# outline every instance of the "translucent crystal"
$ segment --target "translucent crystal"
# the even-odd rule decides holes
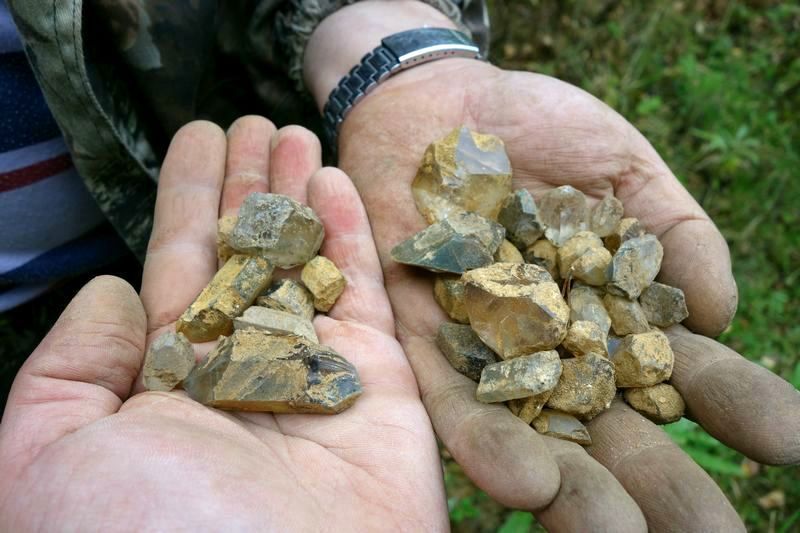
[[[561,372],[561,361],[556,351],[551,350],[518,357],[514,359],[488,364],[483,369],[477,391],[477,400],[486,403],[499,402],[532,396],[551,390],[556,386]]]
[[[686,305],[684,293],[681,289],[655,282],[642,292],[639,300],[641,304],[644,314],[649,322],[654,325],[661,327],[668,327],[681,322],[688,317],[688,311]]]
[[[667,424],[677,421],[683,416],[685,409],[685,403],[679,392],[671,385],[664,383],[642,388],[632,388],[624,390],[624,400],[638,412],[657,424]]]
[[[256,303],[259,306],[294,314],[309,320],[313,320],[315,312],[313,296],[303,284],[299,282],[288,278],[284,278],[273,282],[265,292],[257,298]]]
[[[314,302],[314,306],[318,311],[325,312],[330,310],[344,290],[346,285],[346,279],[333,262],[324,256],[316,256],[313,260],[309,261],[303,268],[301,275],[301,279],[303,283],[313,296]]]
[[[480,380],[482,370],[488,364],[498,362],[494,352],[484,344],[470,326],[445,322],[440,325],[436,339],[437,346],[455,369],[476,382]]]
[[[521,189],[515,191],[506,198],[498,215],[498,222],[506,228],[507,239],[520,249],[525,249],[534,244],[543,235],[544,229],[539,221],[537,207],[533,198],[527,190]]]
[[[234,319],[234,326],[235,330],[253,328],[279,335],[294,335],[305,338],[312,342],[317,343],[318,339],[312,323],[306,319],[293,314],[257,306],[246,309],[242,316]]]
[[[544,193],[539,202],[539,219],[545,227],[545,237],[558,247],[562,245],[577,232],[586,230],[588,226],[589,212],[584,194],[570,186],[562,186]]]
[[[599,325],[594,322],[588,321],[577,321],[571,323],[566,336],[563,342],[563,346],[571,353],[576,356],[580,356],[592,353],[607,356],[607,332],[603,331]]]
[[[534,420],[532,424],[535,430],[541,434],[560,439],[578,443],[584,446],[591,446],[591,438],[585,426],[576,418],[570,415],[549,409],[544,409],[538,417]]]
[[[635,300],[629,300],[625,297],[608,294],[604,296],[603,301],[611,321],[611,325],[616,335],[623,336],[635,333],[645,333],[651,329],[643,310],[639,303]]]
[[[620,345],[611,355],[611,359],[614,364],[616,375],[616,383],[618,387],[647,387],[665,381],[671,376],[674,362],[674,355],[667,338],[661,331],[655,330],[647,333],[632,334],[625,337]]]
[[[434,295],[437,302],[448,315],[451,319],[463,324],[469,324],[469,319],[465,305],[466,291],[465,284],[459,277],[442,275],[437,277],[434,286]]]
[[[573,415],[582,420],[589,420],[609,407],[616,393],[614,366],[609,360],[596,354],[590,353],[580,357],[562,360],[562,372],[558,383],[548,401],[547,406],[553,409]]]
[[[660,269],[663,256],[663,247],[654,235],[646,235],[625,241],[622,244],[614,255],[609,269],[607,290],[611,293],[617,294],[632,299],[638,298],[642,291],[652,283]]]
[[[189,374],[195,363],[195,357],[192,345],[182,333],[166,332],[151,343],[146,354],[142,369],[145,389],[152,391],[169,391],[176,387]]]
[[[591,230],[601,237],[606,237],[612,233],[622,218],[624,209],[621,201],[612,195],[607,195],[591,209],[590,224]]]
[[[584,321],[591,321],[598,325],[601,331],[607,333],[611,325],[611,320],[605,307],[602,298],[597,290],[587,286],[576,286],[571,289],[568,297],[570,310],[570,318],[571,322]]]

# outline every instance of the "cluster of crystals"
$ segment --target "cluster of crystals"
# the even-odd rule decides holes
[[[584,423],[608,408],[620,388],[627,403],[658,424],[672,422],[683,416],[684,404],[680,394],[666,382],[671,376],[674,358],[667,336],[659,329],[679,323],[688,316],[682,290],[655,282],[663,256],[662,244],[634,218],[624,218],[621,201],[609,195],[590,208],[584,195],[568,185],[549,190],[536,202],[527,190],[511,190],[511,167],[501,139],[461,128],[429,146],[412,187],[417,207],[431,225],[392,249],[393,260],[439,273],[434,286],[435,299],[455,323],[442,323],[437,336],[437,345],[455,369],[478,383],[477,399],[484,402],[506,402],[511,411],[541,433],[587,445],[592,442]]]
[[[294,413],[338,413],[350,406],[361,393],[360,381],[354,366],[327,346],[320,345],[312,323],[316,311],[328,312],[345,289],[346,279],[330,260],[317,254],[324,238],[323,224],[311,209],[286,196],[254,192],[244,200],[238,216],[221,217],[218,226],[218,256],[221,268],[176,323],[176,331],[165,333],[151,344],[145,359],[143,374],[147,390],[169,391],[181,384],[192,398],[206,405],[224,409]],[[192,343],[218,340],[216,347],[196,365]],[[286,269],[302,265],[301,282],[288,278],[272,280],[275,267]]]

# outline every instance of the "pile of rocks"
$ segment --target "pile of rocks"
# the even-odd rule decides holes
[[[346,287],[345,278],[330,260],[317,254],[324,239],[323,224],[311,209],[286,196],[254,192],[244,200],[238,216],[219,219],[218,254],[222,267],[175,324],[177,331],[165,333],[151,344],[145,359],[143,374],[146,389],[168,391],[181,384],[192,398],[206,405],[226,409],[291,413],[338,413],[352,405],[362,391],[356,368],[331,348],[319,344],[312,322],[316,311],[328,312]],[[218,340],[216,347],[196,365],[192,343]],[[301,282],[287,278],[273,280],[274,268],[288,269],[302,265]]]
[[[443,323],[438,330],[437,345],[457,371],[478,382],[477,399],[483,402],[505,402],[513,413],[541,433],[587,445],[592,441],[583,424],[609,407],[619,388],[632,407],[658,424],[679,420],[685,408],[680,394],[666,382],[671,376],[674,358],[667,336],[658,328],[682,322],[688,315],[682,290],[653,281],[661,268],[663,246],[634,218],[624,218],[621,201],[608,195],[590,209],[584,194],[567,185],[545,192],[537,203],[526,189],[513,191],[511,166],[500,138],[460,128],[428,147],[411,189],[418,209],[431,225],[392,249],[393,260],[439,273],[434,285],[434,298],[455,323]]]

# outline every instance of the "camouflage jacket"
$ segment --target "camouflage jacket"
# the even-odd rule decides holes
[[[215,0],[8,0],[9,7],[22,36],[31,65],[72,154],[75,165],[98,205],[134,253],[143,260],[150,233],[159,167],[173,133],[182,125],[194,119],[207,119],[226,127],[237,117],[248,113],[265,115],[278,125],[298,123],[320,132],[320,118],[311,100],[298,87],[297,56],[316,23],[335,9],[357,0],[241,0],[222,2]],[[424,0],[447,12],[470,14],[474,36],[485,42],[488,28],[483,0]]]

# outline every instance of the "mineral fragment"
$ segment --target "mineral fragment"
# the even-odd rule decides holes
[[[477,382],[481,377],[481,372],[486,365],[497,362],[495,354],[480,339],[470,326],[445,322],[440,325],[436,340],[436,344],[454,368],[462,374]]]
[[[671,376],[674,362],[674,355],[666,335],[657,329],[647,333],[634,334],[626,336],[621,344],[610,356],[615,368],[617,386],[622,388],[635,387],[648,387],[666,380]]]
[[[512,243],[507,240],[503,240],[495,253],[494,258],[496,262],[511,263],[523,263],[525,262],[520,252]]]
[[[192,398],[205,405],[225,409],[282,413],[308,413],[331,414],[340,412],[352,405],[362,391],[357,371],[350,363],[328,347],[316,344],[300,337],[275,335],[255,329],[236,330],[230,337],[223,338],[212,352],[191,373],[184,381],[184,388]]]
[[[485,343],[504,359],[554,348],[560,344],[566,334],[569,317],[569,309],[560,292],[559,288],[545,270],[537,265],[524,264],[497,263],[491,266],[469,271],[461,277],[466,284],[466,305],[471,326]]]
[[[570,272],[573,262],[575,261],[588,251],[595,248],[599,249],[603,247],[602,240],[594,233],[587,231],[580,231],[567,240],[558,250],[558,260],[560,275],[561,279],[566,279]]]
[[[522,356],[509,360],[486,365],[483,369],[477,391],[477,399],[483,403],[500,402],[537,395],[553,389],[557,384],[561,371],[561,361],[556,351],[552,350]]]
[[[579,191],[570,186],[565,185],[549,191],[543,195],[539,202],[539,219],[544,226],[546,238],[559,247],[577,232],[588,229],[589,213],[585,196]]]
[[[314,306],[318,311],[325,312],[330,310],[344,290],[346,285],[346,280],[342,274],[331,260],[323,256],[316,256],[303,267],[301,274],[301,280],[311,293],[314,299]]]
[[[611,326],[617,336],[623,336],[635,333],[645,333],[651,329],[643,310],[639,303],[635,300],[629,300],[624,297],[611,294],[606,294],[603,299],[606,309],[611,320]]]
[[[252,328],[280,335],[294,335],[318,344],[318,338],[312,324],[309,320],[293,314],[257,306],[253,306],[244,311],[243,315],[234,319],[234,329],[238,330]]]
[[[558,254],[558,249],[546,239],[541,239],[528,248],[523,255],[525,262],[538,265],[547,270],[554,279],[558,279],[559,275]]]
[[[185,335],[191,342],[201,342],[215,340],[218,336],[229,334],[232,330],[232,319],[240,315],[270,283],[273,267],[268,261],[260,257],[237,254],[230,258],[177,321],[176,330]]]
[[[654,235],[647,235],[630,239],[622,243],[614,255],[609,270],[607,291],[633,299],[638,298],[642,291],[652,283],[660,269],[663,256],[663,247]]]
[[[587,286],[577,286],[572,288],[568,296],[570,311],[570,318],[571,322],[584,321],[588,321],[596,323],[602,332],[608,333],[611,324],[611,320],[603,303],[601,296],[597,290]]]
[[[541,434],[552,437],[577,443],[586,446],[591,445],[591,438],[585,426],[576,418],[567,414],[545,408],[538,417],[534,420],[532,424],[535,430]]]
[[[429,145],[423,157],[422,163],[412,184],[412,191],[418,209],[430,224],[447,218],[454,213],[464,211],[474,212],[489,219],[496,220],[502,203],[511,191],[511,166],[502,141],[496,136],[477,133],[462,127],[454,130],[445,137]]]
[[[195,362],[194,352],[191,344],[182,333],[167,332],[158,337],[150,346],[146,354],[143,366],[144,385],[147,390],[154,391],[169,391],[175,388],[190,372]]]
[[[465,300],[466,294],[465,284],[459,277],[453,276],[439,275],[436,279],[434,286],[434,295],[437,302],[452,320],[464,324],[469,324],[469,319],[465,305]]]
[[[527,424],[531,424],[534,419],[539,416],[548,399],[552,393],[552,389],[540,394],[530,397],[512,400],[508,401],[508,406],[512,413]]]
[[[611,254],[604,248],[594,248],[587,251],[572,263],[570,270],[570,276],[589,285],[596,286],[602,286],[606,284],[607,280],[607,271],[612,259]]]
[[[624,210],[622,202],[613,196],[609,195],[595,205],[591,212],[590,219],[590,224],[591,230],[601,237],[605,237],[611,235],[619,223],[622,218]]]
[[[498,222],[505,227],[507,239],[520,249],[525,249],[533,245],[544,234],[544,229],[538,219],[538,212],[534,199],[527,190],[521,189],[515,191],[506,198],[498,215]]]
[[[615,253],[622,243],[633,238],[642,237],[645,233],[644,228],[637,218],[622,218],[612,232],[604,238],[604,242],[605,246],[612,254]]]
[[[652,324],[661,327],[668,327],[681,322],[688,317],[688,311],[686,305],[684,293],[681,289],[655,282],[642,292],[639,300],[647,320]]]
[[[317,253],[324,238],[324,228],[316,214],[308,207],[287,196],[267,193],[252,193],[246,197],[241,206],[237,222],[227,241],[230,246],[237,251],[266,258],[277,267],[289,268],[309,262]]]
[[[292,279],[284,278],[286,279],[275,280],[262,295],[257,298],[256,303],[259,306],[294,314],[310,321],[314,318],[315,310],[314,305],[313,296],[303,284]]]
[[[494,261],[494,254],[503,240],[505,231],[499,224],[473,213],[455,213],[447,219],[431,225],[393,248],[391,255],[395,261],[424,268],[436,272],[462,273],[467,270],[489,265]]]
[[[663,383],[652,386],[641,388],[632,388],[624,390],[624,400],[638,412],[657,424],[667,424],[677,421],[684,415],[685,403],[679,392],[671,385]]]
[[[594,322],[588,321],[576,321],[571,324],[562,345],[575,356],[581,356],[590,353],[594,353],[607,356],[607,332],[604,332],[599,325]]]
[[[547,403],[549,408],[570,414],[582,420],[589,420],[609,407],[616,393],[614,366],[609,360],[596,354],[590,353],[580,357],[562,360],[562,372],[557,385],[553,391]]]
[[[217,248],[218,263],[223,264],[233,255],[237,253],[228,243],[233,230],[237,222],[238,216],[228,215],[218,219]]]

